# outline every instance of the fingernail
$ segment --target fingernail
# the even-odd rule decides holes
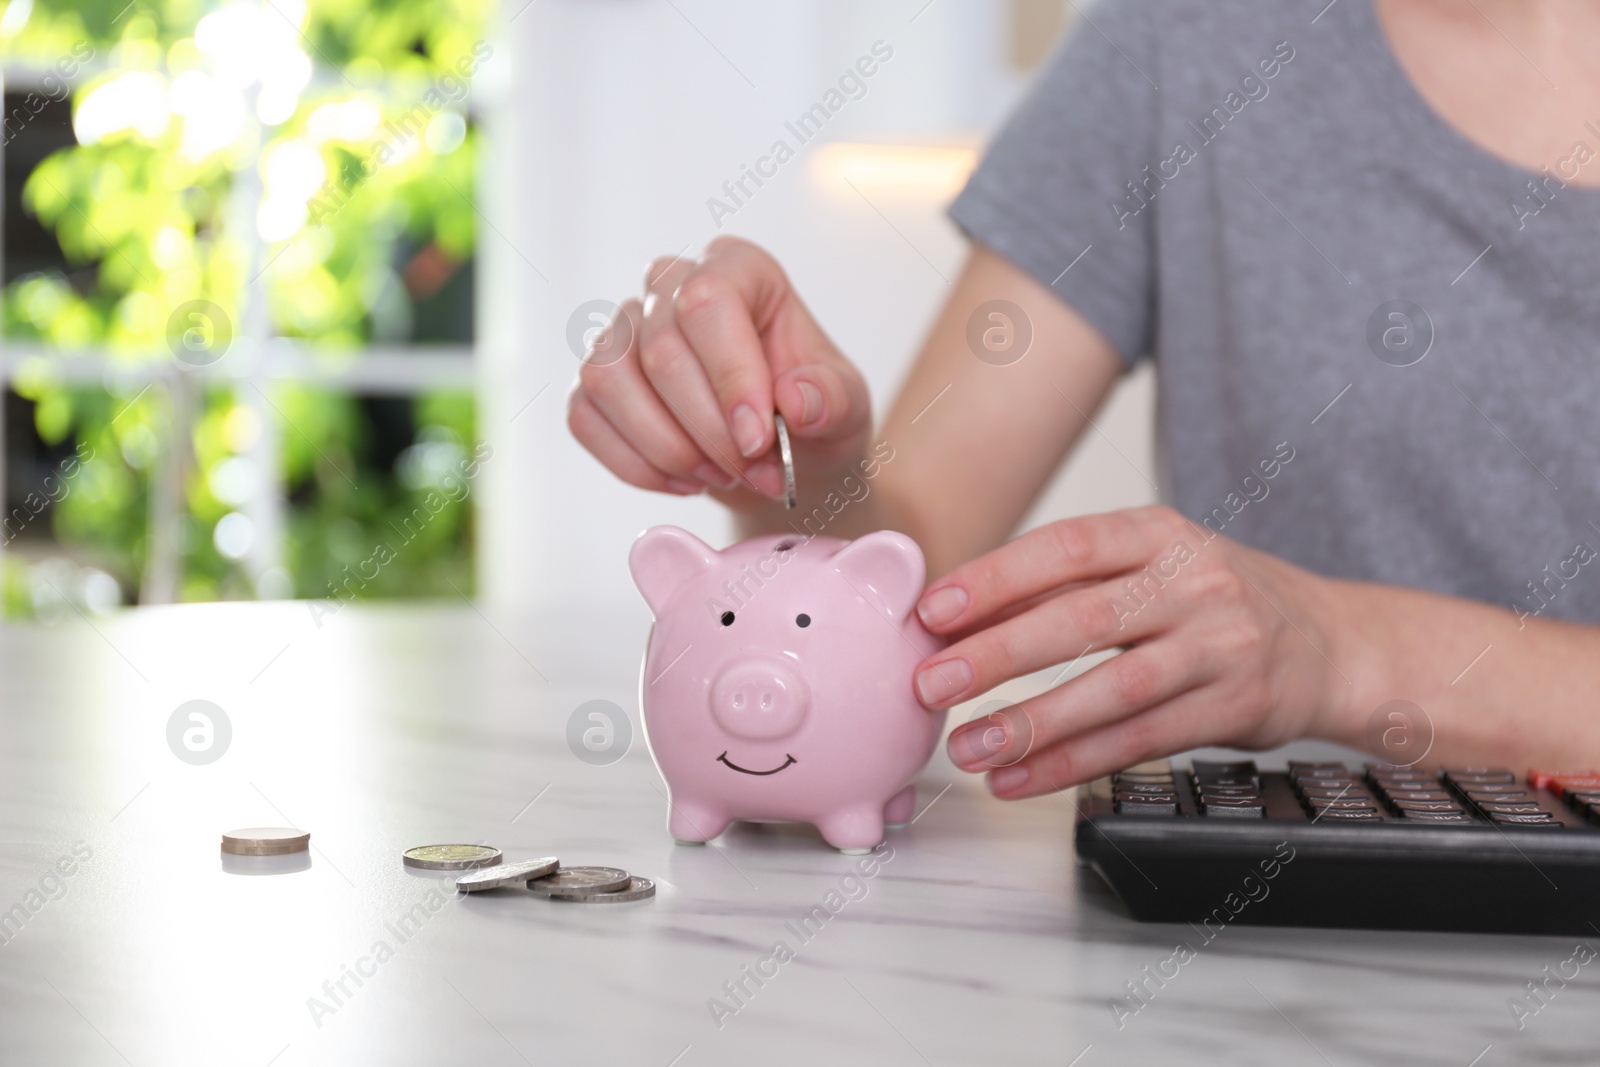
[[[988,782],[991,793],[996,794],[1012,791],[1021,786],[1028,780],[1029,772],[1025,766],[1018,764],[997,768],[988,775]]]
[[[823,398],[819,388],[812,383],[803,381],[796,384],[802,399],[801,425],[808,425],[819,420],[823,414]]]
[[[956,658],[929,664],[917,673],[916,684],[921,701],[927,706],[932,707],[949,703],[953,697],[965,691],[972,684],[973,676],[971,667],[964,659]]]
[[[949,740],[947,750],[952,761],[959,767],[967,769],[976,764],[982,764],[1005,746],[1007,739],[1005,729],[991,721],[988,725],[973,726],[952,735]]]
[[[745,472],[745,480],[756,487],[757,491],[772,499],[781,499],[785,494],[784,480],[776,465],[768,461],[753,466]]]
[[[917,612],[925,626],[936,627],[949,622],[960,616],[968,608],[969,598],[963,587],[951,585],[932,590],[924,594],[917,606]]]
[[[750,457],[756,454],[761,450],[765,437],[765,428],[763,422],[752,408],[744,404],[740,404],[732,411],[732,428],[735,441],[743,456]]]
[[[693,472],[694,476],[709,487],[720,489],[730,489],[738,484],[738,477],[729,474],[713,464],[703,461]]]
[[[682,495],[695,495],[704,491],[705,486],[699,483],[676,477],[668,477],[666,481],[667,488],[673,492]]]

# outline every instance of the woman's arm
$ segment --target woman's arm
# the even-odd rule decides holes
[[[1583,769],[1600,765],[1600,721],[1593,698],[1600,685],[1600,627],[1540,620],[1484,604],[1397,587],[1324,578],[1196,525],[1167,507],[1152,507],[1052,522],[960,567],[929,586],[917,607],[926,625],[954,642],[920,666],[915,685],[928,707],[949,707],[1014,678],[1099,651],[1124,650],[1053,689],[958,728],[949,739],[950,758],[965,770],[990,773],[990,789],[1007,800],[1051,792],[1137,763],[1207,744],[1264,749],[1304,735],[1340,741],[1400,763],[1460,763]]]
[[[1371,750],[1383,747],[1386,715],[1373,720],[1373,711],[1388,700],[1403,699],[1422,707],[1434,737],[1429,762],[1576,769],[1600,766],[1600,627],[1538,618],[1487,604],[1409,589],[1361,582],[1330,582],[1335,648],[1351,681],[1341,708],[1318,728],[1321,736]]]

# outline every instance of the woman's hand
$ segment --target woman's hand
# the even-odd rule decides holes
[[[1350,685],[1328,657],[1333,584],[1198,526],[1167,507],[1151,507],[1060,521],[1038,529],[955,569],[925,590],[917,609],[928,629],[957,639],[918,668],[915,686],[929,708],[947,708],[1014,678],[1097,651],[1123,647],[1122,652],[1052,690],[957,728],[948,741],[949,756],[964,771],[989,771],[990,789],[1006,800],[1034,796],[1081,783],[1143,761],[1208,744],[1262,749],[1321,730],[1320,720],[1341,715]]]
[[[861,458],[870,428],[870,404],[864,379],[821,330],[774,259],[754,244],[733,237],[713,240],[700,261],[664,258],[650,264],[643,299],[624,302],[616,321],[598,335],[569,398],[568,425],[579,442],[624,482],[643,488],[691,496],[708,488],[734,510],[751,511],[769,507],[784,494],[782,472],[775,450],[774,410],[785,415],[800,470],[822,477]]]

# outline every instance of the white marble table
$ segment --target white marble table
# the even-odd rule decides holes
[[[938,755],[924,776],[917,823],[892,835],[893,855],[811,939],[802,941],[788,926],[826,899],[855,864],[801,828],[741,825],[709,848],[676,847],[666,836],[660,785],[642,742],[611,766],[589,766],[568,750],[566,720],[582,701],[607,698],[633,711],[643,610],[535,620],[489,619],[473,608],[346,609],[316,625],[305,605],[239,605],[156,610],[0,632],[0,909],[22,906],[0,930],[0,1065],[339,1064],[1055,1064],[1590,1064],[1600,1061],[1600,964],[1586,967],[1519,1030],[1506,1002],[1573,954],[1572,939],[1229,928],[1119,1029],[1109,1002],[1192,931],[1133,923],[1073,856],[1068,798],[1004,805]],[[608,908],[561,905],[513,893],[456,901],[447,881],[402,868],[399,852],[418,843],[480,840],[500,846],[510,860],[554,853],[567,862],[616,864],[661,880],[656,900]],[[265,877],[224,872],[216,845],[222,829],[289,822],[313,833],[309,868]],[[174,708],[191,699],[213,700],[230,718],[232,743],[216,762],[192,767],[169,751],[165,729]],[[781,942],[795,954],[718,1025],[708,1004]]]

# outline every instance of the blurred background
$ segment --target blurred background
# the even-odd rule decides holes
[[[6,618],[60,619],[142,604],[263,599],[473,598],[512,614],[573,604],[641,609],[625,570],[627,546],[644,526],[670,521],[724,544],[729,525],[710,501],[648,495],[615,482],[566,433],[564,406],[588,334],[604,324],[656,255],[693,255],[719,232],[744,235],[773,250],[836,342],[861,365],[883,410],[965,255],[965,242],[943,214],[992,131],[1066,30],[1094,8],[1066,0],[765,0],[387,0],[11,0],[0,11],[4,85],[3,188],[3,535],[0,540]],[[1128,377],[1026,525],[1154,498],[1149,368]]]

